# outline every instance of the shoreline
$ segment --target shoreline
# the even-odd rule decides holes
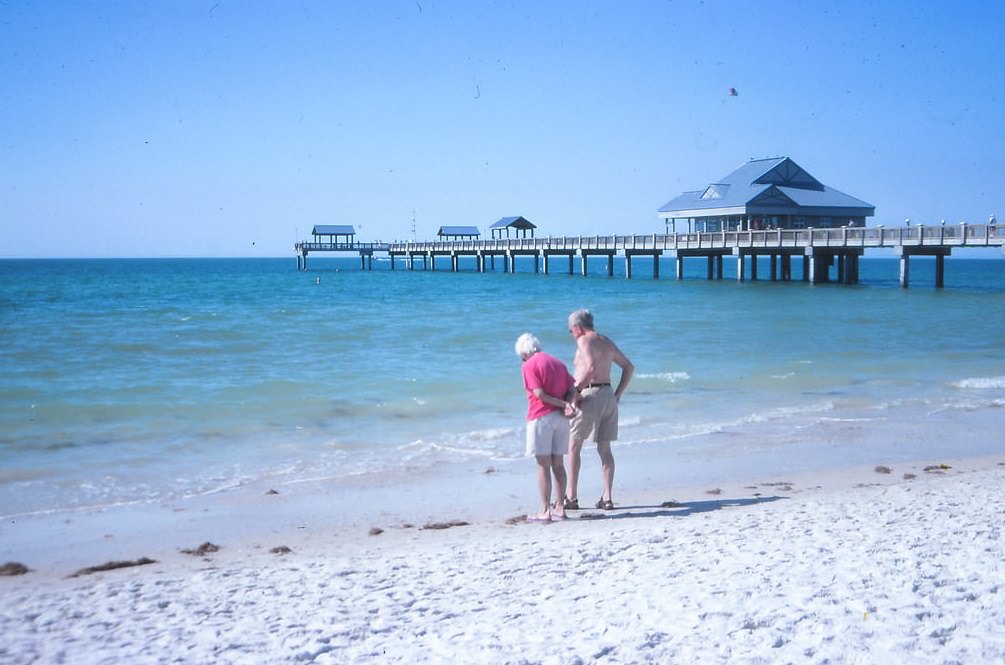
[[[277,490],[267,483],[178,501],[141,503],[57,513],[8,517],[0,528],[0,562],[26,565],[38,579],[59,579],[85,567],[144,558],[181,563],[192,558],[181,551],[207,543],[242,553],[287,547],[333,538],[342,543],[363,546],[374,541],[369,530],[378,528],[382,535],[457,522],[485,528],[515,522],[536,510],[532,460],[523,463],[500,469],[491,465],[468,465],[466,473],[450,473],[449,484],[434,474],[397,485],[395,477],[354,487],[330,487],[327,480],[296,481]],[[727,474],[721,482],[662,487],[636,469],[636,488],[615,496],[617,509],[610,513],[593,508],[591,500],[580,497],[583,509],[570,516],[622,517],[659,512],[665,503],[719,502],[723,504],[756,505],[769,495],[788,499],[807,493],[843,492],[866,486],[886,486],[907,483],[931,475],[954,475],[962,472],[1005,466],[1005,451],[1000,454],[807,470],[775,475],[771,473]],[[583,487],[593,487],[597,470],[584,453]],[[924,470],[943,464],[947,469]]]
[[[66,579],[66,569],[0,579],[7,602],[0,611],[0,659],[51,662],[70,657],[76,662],[162,662],[175,658],[203,662],[350,662],[378,658],[392,662],[587,662],[710,662],[743,661],[990,662],[1005,658],[1005,593],[1001,592],[1000,508],[1005,502],[1005,455],[899,464],[886,473],[862,466],[750,484],[732,483],[634,495],[613,513],[585,509],[563,524],[508,523],[504,514],[443,530],[395,525],[389,516],[382,534],[370,537],[365,530],[299,529],[277,533],[245,533],[246,540],[220,542],[220,551],[194,556],[152,546],[142,552],[160,563]],[[193,535],[172,547],[197,547],[199,538]],[[269,552],[281,543],[291,549],[283,555]]]

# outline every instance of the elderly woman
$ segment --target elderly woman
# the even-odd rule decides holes
[[[536,456],[538,484],[542,505],[541,513],[527,516],[527,521],[544,522],[566,518],[563,502],[566,489],[566,476],[563,457],[568,449],[569,437],[569,417],[575,413],[575,400],[577,393],[574,387],[574,381],[563,362],[542,351],[540,340],[530,333],[525,333],[516,340],[515,350],[522,360],[522,374],[528,398],[527,429],[526,439],[527,453]],[[552,475],[554,476],[556,502],[551,503]]]

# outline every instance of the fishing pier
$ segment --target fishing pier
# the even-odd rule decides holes
[[[436,241],[355,244],[352,226],[315,226],[314,237],[323,241],[296,243],[299,269],[306,269],[308,253],[320,251],[359,252],[362,268],[372,267],[373,252],[387,253],[393,270],[400,259],[412,271],[420,259],[423,270],[437,270],[437,259],[449,259],[451,271],[459,271],[462,259],[473,257],[477,272],[495,271],[497,257],[506,272],[516,272],[517,261],[533,261],[533,271],[549,273],[556,262],[572,274],[578,257],[582,274],[587,276],[589,260],[606,260],[607,275],[613,276],[616,257],[624,258],[626,277],[633,277],[633,261],[640,257],[652,261],[653,278],[659,278],[660,260],[665,253],[674,259],[676,279],[684,279],[684,260],[705,260],[708,280],[722,279],[725,259],[735,260],[737,280],[758,280],[759,258],[767,257],[769,280],[792,281],[794,263],[800,264],[802,280],[813,284],[834,281],[851,285],[859,281],[859,261],[867,250],[892,249],[900,260],[900,285],[906,288],[910,280],[910,264],[912,257],[934,257],[936,288],[944,285],[945,260],[955,248],[1002,247],[1005,234],[991,214],[988,224],[928,225],[907,223],[902,227],[867,226],[866,219],[874,215],[874,206],[820,182],[788,157],[750,160],[728,175],[697,190],[683,192],[657,211],[665,221],[664,234],[534,238],[536,226],[523,217],[504,217],[490,227],[493,239],[481,239],[477,226],[441,226]],[[687,232],[677,233],[677,224],[686,224]]]
[[[533,272],[549,274],[558,266],[564,273],[575,274],[577,258],[581,275],[587,275],[589,261],[604,260],[608,276],[613,276],[615,260],[624,260],[626,278],[632,278],[638,257],[651,261],[653,278],[660,278],[660,256],[673,257],[676,280],[684,278],[684,261],[705,260],[708,280],[723,279],[723,262],[728,258],[736,262],[736,280],[759,280],[758,257],[768,257],[768,280],[792,281],[794,262],[802,280],[813,284],[831,282],[857,284],[860,259],[867,250],[890,249],[899,257],[901,287],[908,287],[911,257],[935,257],[935,287],[944,286],[944,262],[954,249],[996,247],[1005,249],[1005,228],[994,224],[964,224],[898,227],[847,227],[824,229],[783,229],[635,235],[477,239],[379,243],[333,242],[300,242],[295,245],[299,270],[307,269],[307,256],[313,252],[338,252],[359,254],[362,269],[371,269],[374,253],[387,254],[392,271],[399,267],[434,271],[442,266],[454,272],[462,270],[462,258],[472,258],[477,273],[495,271],[498,258],[504,272],[516,272],[517,262],[533,262]]]

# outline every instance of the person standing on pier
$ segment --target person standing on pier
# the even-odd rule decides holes
[[[577,410],[574,404],[577,394],[573,386],[574,380],[563,362],[542,351],[539,339],[530,333],[525,333],[516,340],[515,351],[522,359],[522,374],[528,398],[527,429],[526,437],[527,453],[536,455],[538,486],[542,503],[540,514],[528,516],[528,521],[539,522],[565,519],[564,500],[567,481],[563,457],[568,447],[570,428],[568,419]],[[553,509],[551,499],[553,474],[556,496]]]
[[[618,403],[634,375],[634,366],[611,339],[594,331],[593,314],[585,308],[574,312],[568,317],[568,329],[575,339],[577,346],[574,359],[574,386],[581,395],[577,414],[572,417],[569,445],[569,482],[565,505],[566,509],[578,509],[578,482],[581,465],[581,453],[583,444],[592,434],[602,463],[603,494],[595,507],[607,510],[614,509],[612,492],[615,469],[615,463],[610,443],[618,438]],[[616,388],[612,390],[611,381],[612,364],[621,367],[621,375]]]

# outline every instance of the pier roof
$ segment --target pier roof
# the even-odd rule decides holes
[[[514,228],[524,230],[537,228],[536,226],[528,220],[522,216],[503,217],[498,221],[491,225],[490,229]]]
[[[443,237],[447,236],[454,237],[461,237],[480,236],[480,230],[475,226],[441,226],[438,231],[437,235]]]
[[[315,225],[312,234],[316,236],[355,235],[354,227],[351,225]]]
[[[821,183],[787,156],[768,159],[752,160],[718,181],[710,184],[703,190],[685,192],[659,208],[659,217],[666,218],[705,217],[737,215],[835,215],[860,217],[871,216],[876,212],[874,206]]]

